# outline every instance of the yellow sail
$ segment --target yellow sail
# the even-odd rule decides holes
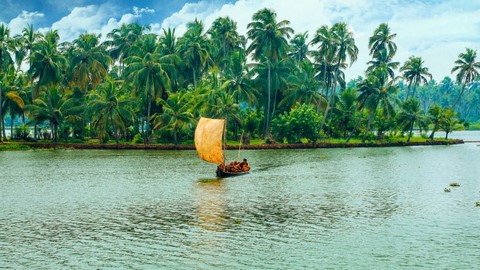
[[[200,158],[208,162],[216,164],[224,164],[224,156],[222,146],[222,142],[225,124],[225,119],[213,119],[201,117],[197,125],[194,139],[197,152]]]

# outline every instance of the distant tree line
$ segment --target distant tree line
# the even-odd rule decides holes
[[[0,24],[0,140],[6,139],[6,129],[11,128],[13,138],[47,139],[54,141],[97,139],[102,142],[115,141],[142,143],[179,143],[192,140],[197,119],[201,116],[227,119],[229,139],[247,138],[281,142],[297,142],[303,139],[313,142],[323,138],[360,138],[364,141],[386,136],[407,135],[409,139],[415,127],[432,137],[437,130],[451,131],[458,123],[477,121],[480,117],[480,88],[478,84],[480,64],[477,60],[476,50],[467,48],[451,66],[455,81],[446,76],[441,82],[435,82],[420,56],[412,56],[402,64],[394,60],[397,52],[396,35],[385,22],[380,24],[373,32],[368,44],[370,59],[365,75],[349,82],[345,82],[345,70],[356,61],[359,52],[352,31],[344,22],[320,26],[310,39],[308,32],[295,33],[288,20],[279,20],[272,9],[261,9],[253,15],[245,36],[238,34],[236,22],[228,17],[217,18],[208,30],[200,20],[190,22],[183,36],[177,36],[174,29],[164,29],[161,35],[151,33],[149,27],[137,24],[125,24],[111,31],[103,42],[100,35],[85,32],[71,42],[62,42],[56,29],[42,34],[29,25],[19,35],[11,36],[7,26]],[[14,129],[15,118],[22,123]],[[7,115],[10,123],[4,122]]]

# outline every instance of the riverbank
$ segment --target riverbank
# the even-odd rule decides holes
[[[18,150],[41,149],[54,149],[58,148],[75,149],[99,149],[146,150],[194,150],[195,146],[192,144],[175,145],[171,144],[142,144],[110,143],[105,144],[95,143],[62,143],[40,142],[4,142],[0,144],[0,151],[5,150]],[[359,142],[320,142],[312,144],[310,143],[284,144],[275,143],[271,144],[245,144],[240,147],[243,149],[299,149],[322,148],[342,148],[365,147],[390,147],[413,146],[440,145],[464,144],[464,141],[460,139],[450,139],[448,140],[436,140],[432,141],[428,140],[417,140],[408,142],[404,141],[383,141],[367,142],[363,143]],[[228,144],[226,149],[239,149],[239,145],[232,145]]]

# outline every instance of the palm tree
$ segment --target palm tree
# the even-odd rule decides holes
[[[369,113],[369,117],[366,131],[369,132],[379,105],[382,110],[383,116],[386,118],[390,118],[395,115],[394,104],[398,102],[396,95],[399,86],[394,85],[394,81],[389,79],[388,72],[384,69],[379,69],[369,74],[367,78],[358,85],[359,94],[358,99],[360,103],[359,108],[363,110],[365,107]],[[366,138],[367,132],[363,139],[363,142]]]
[[[353,123],[355,116],[356,108],[357,92],[355,88],[348,88],[340,93],[338,102],[336,103],[335,110],[336,108],[334,115],[338,122],[338,128],[343,131],[343,137],[347,137],[347,132],[353,128]]]
[[[115,81],[108,77],[105,82],[101,84],[93,91],[88,94],[89,100],[87,107],[93,116],[93,125],[97,128],[99,137],[103,141],[107,132],[111,128],[117,142],[119,139],[119,131],[125,133],[126,133],[128,125],[133,122],[134,116],[135,103],[133,98],[125,93],[122,92],[122,85],[120,81]]]
[[[290,51],[288,54],[289,58],[290,57],[299,65],[305,61],[309,61],[309,57],[312,53],[313,52],[309,49],[309,45],[307,41],[308,37],[308,32],[305,32],[300,34],[296,34],[290,41]]]
[[[151,125],[151,112],[152,102],[158,103],[162,98],[162,96],[166,90],[170,89],[170,81],[158,53],[156,45],[156,36],[153,34],[149,34],[142,37],[131,50],[131,56],[130,56],[124,60],[128,64],[127,71],[128,77],[132,82],[134,86],[135,92],[143,92],[147,99],[147,112],[146,119],[147,123],[146,138],[148,143],[150,139]]]
[[[423,112],[420,108],[419,102],[416,99],[412,98],[406,100],[402,105],[402,109],[398,116],[398,123],[403,127],[403,131],[408,131],[408,137],[407,142],[409,142],[413,134],[413,128],[416,123],[420,127],[426,127],[426,118],[423,114]]]
[[[194,90],[197,88],[197,73],[201,74],[207,67],[210,61],[210,45],[206,35],[202,34],[204,26],[202,22],[195,19],[194,21],[187,24],[187,30],[183,37],[179,39],[179,52],[182,58],[190,69],[192,73]]]
[[[150,30],[150,26],[143,26],[137,23],[133,23],[129,24],[123,24],[118,28],[113,29],[107,36],[108,40],[104,42],[110,55],[112,59],[119,61],[120,65],[120,73],[122,73],[124,68],[124,61],[129,55],[130,48],[134,45],[137,40],[143,35],[146,30]]]
[[[476,61],[476,50],[471,49],[467,48],[465,53],[460,53],[458,57],[459,57],[455,62],[456,66],[452,69],[451,73],[458,72],[456,76],[456,81],[458,84],[462,84],[462,88],[459,94],[455,100],[451,107],[453,110],[460,99],[467,85],[471,83],[477,78],[479,77],[480,63]]]
[[[296,104],[313,104],[318,112],[320,109],[321,105],[325,106],[326,101],[325,97],[321,94],[319,90],[322,86],[322,82],[315,78],[317,72],[313,64],[309,61],[305,61],[301,63],[300,68],[295,73],[291,74],[288,80],[288,90],[283,98],[279,103],[279,107],[283,106],[287,106],[291,108]]]
[[[180,75],[179,70],[182,60],[179,55],[179,49],[176,38],[175,33],[175,29],[168,28],[167,30],[163,29],[163,35],[160,36],[158,43],[158,51],[161,56],[165,59],[165,70],[169,77],[171,81],[172,92],[175,92],[179,89],[179,79]]]
[[[432,77],[432,74],[428,72],[428,68],[423,66],[423,61],[421,57],[411,56],[404,64],[400,69],[400,71],[403,71],[403,76],[408,83],[408,90],[405,99],[406,101],[409,97],[410,89],[413,84],[413,90],[412,97],[415,98],[416,89],[419,85],[428,83],[427,76],[431,81]]]
[[[103,81],[106,75],[110,60],[109,56],[105,52],[104,47],[99,44],[100,35],[88,34],[81,34],[73,43],[73,56],[71,60],[70,68],[72,68],[73,80],[83,94],[83,103],[87,103],[85,98],[89,90],[94,90],[97,84]],[[84,137],[85,125],[86,124],[85,113],[84,115],[82,125],[82,137]]]
[[[456,118],[457,114],[453,109],[445,109],[442,117],[440,122],[440,126],[445,132],[445,139],[449,139],[448,138],[449,133],[453,131],[458,123],[459,123],[458,119]]]
[[[225,81],[220,88],[227,90],[226,91],[235,95],[237,105],[240,101],[245,101],[252,106],[257,99],[258,94],[255,88],[253,88],[251,79],[251,75],[247,67],[245,55],[239,51],[234,51],[231,56],[231,64],[227,69],[225,73]]]
[[[213,43],[212,49],[213,53],[212,57],[215,61],[222,69],[229,66],[231,58],[230,57],[233,52],[241,47],[241,43],[242,39],[237,31],[237,24],[231,18],[227,17],[219,17],[213,22],[211,27],[208,32],[211,37]]]
[[[387,60],[385,59],[392,58],[396,54],[397,46],[393,41],[397,34],[391,34],[391,31],[387,23],[381,23],[375,30],[373,34],[369,39],[369,43],[368,46],[370,50],[370,54],[374,58],[382,60]]]
[[[440,128],[440,126],[442,119],[444,111],[443,110],[438,104],[434,104],[433,106],[429,108],[428,113],[430,120],[433,125],[433,126],[429,139],[432,140],[434,139],[434,135],[436,131]]]
[[[259,61],[264,61],[267,65],[268,72],[267,75],[267,105],[265,109],[266,113],[265,124],[265,136],[269,135],[271,116],[270,111],[275,109],[270,107],[271,95],[271,67],[273,63],[278,61],[284,57],[287,53],[289,48],[287,39],[290,38],[290,34],[293,34],[293,29],[287,26],[291,23],[287,20],[283,20],[277,23],[276,16],[278,15],[272,10],[266,8],[258,11],[252,16],[253,21],[247,25],[248,30],[247,35],[251,42],[247,50],[247,54],[253,53],[253,59]]]
[[[52,132],[52,138],[54,142],[57,142],[59,133],[58,129],[63,124],[65,120],[72,120],[78,118],[82,108],[78,106],[76,99],[71,97],[72,93],[68,92],[62,93],[58,86],[50,85],[46,91],[41,92],[39,98],[34,100],[33,104],[25,105],[25,109],[31,117],[32,117],[38,122],[49,121]]]
[[[6,83],[7,74],[10,67],[14,63],[10,53],[13,48],[13,42],[10,36],[10,31],[8,27],[1,23],[0,28],[0,86],[0,121],[1,119],[0,126],[0,141],[2,141],[2,136],[5,137],[5,129],[3,119],[3,112],[1,104],[3,103],[2,99],[3,93],[3,88]]]
[[[179,92],[175,93],[170,93],[168,100],[161,100],[160,103],[162,105],[163,111],[162,113],[157,113],[153,116],[154,120],[154,129],[160,128],[160,130],[169,131],[173,133],[174,142],[176,146],[178,143],[178,134],[184,129],[195,122],[193,113],[192,112],[192,106],[190,97],[188,93],[184,92]]]

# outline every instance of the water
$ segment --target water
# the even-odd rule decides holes
[[[10,152],[0,152],[0,268],[25,269],[261,269],[475,269],[480,263],[480,207],[474,206],[480,199],[480,148],[475,142],[461,145],[390,148],[325,149],[242,151],[242,156],[247,157],[252,166],[251,174],[237,178],[214,179],[214,166],[199,160],[194,151],[43,150]],[[456,181],[462,186],[455,188],[448,185]],[[237,157],[233,150],[228,156]]]

